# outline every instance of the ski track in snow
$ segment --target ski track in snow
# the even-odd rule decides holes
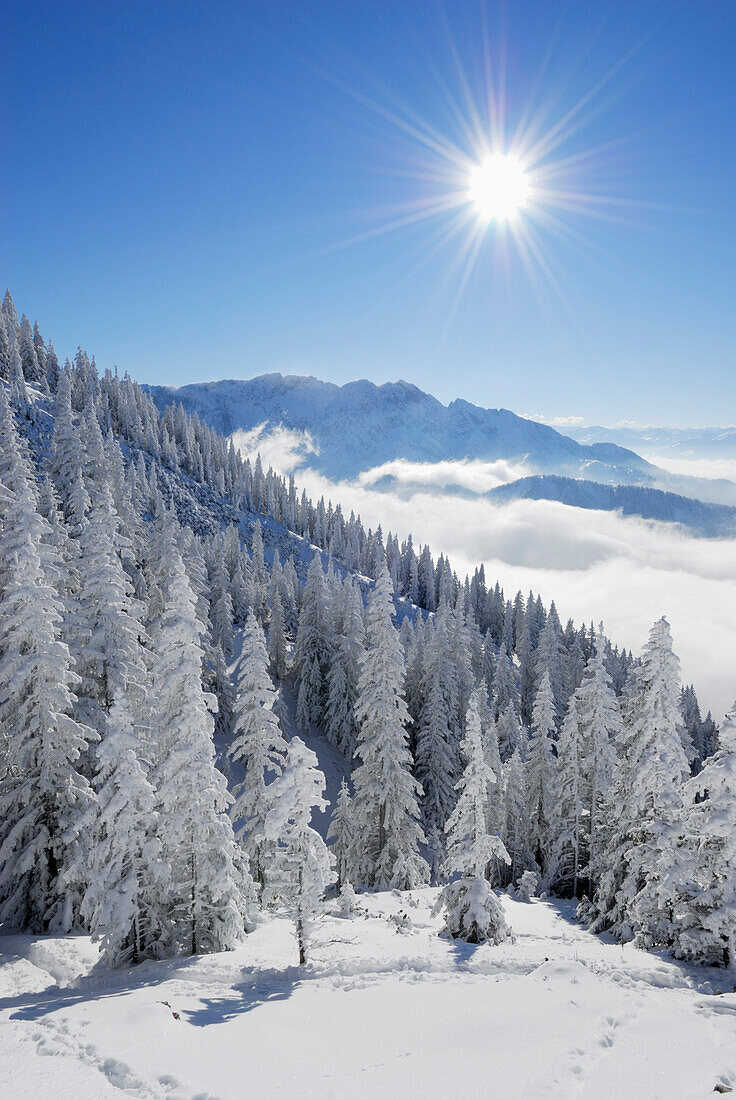
[[[7,1100],[53,1096],[55,1100],[84,1100],[124,1095],[149,1100],[234,1100],[245,1096],[354,1097],[469,1096],[591,1098],[684,1098],[712,1096],[716,1087],[736,1088],[736,995],[730,992],[735,975],[689,967],[596,937],[571,921],[571,905],[539,901],[524,904],[502,897],[515,933],[514,941],[495,948],[453,943],[439,936],[440,920],[431,916],[436,890],[359,896],[360,913],[354,920],[338,918],[333,902],[313,932],[310,963],[298,968],[291,924],[279,916],[267,916],[238,952],[146,964],[129,971],[93,971],[98,952],[86,937],[7,937],[0,941],[0,1096]]]

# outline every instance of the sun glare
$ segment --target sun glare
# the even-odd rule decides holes
[[[425,222],[435,221],[423,249],[418,249],[412,274],[449,245],[455,253],[444,267],[446,284],[457,284],[446,322],[447,330],[477,266],[493,280],[510,278],[512,261],[521,264],[539,301],[548,287],[562,304],[570,306],[557,272],[556,246],[580,249],[591,245],[581,218],[620,222],[625,214],[618,198],[604,190],[602,172],[616,141],[591,147],[581,146],[579,136],[601,110],[600,93],[624,63],[613,65],[603,79],[576,100],[566,101],[566,90],[550,86],[550,100],[562,109],[559,114],[540,97],[547,84],[537,79],[527,100],[512,105],[505,86],[505,56],[494,57],[484,31],[481,65],[471,56],[468,70],[462,66],[460,50],[450,42],[455,68],[455,85],[437,84],[451,127],[441,129],[386,88],[379,97],[336,83],[397,132],[395,175],[416,181],[417,190],[395,204],[370,210],[371,225],[330,247],[330,252]],[[626,208],[640,204],[627,200]]]
[[[478,218],[486,224],[492,221],[505,222],[514,220],[528,201],[530,188],[528,175],[518,157],[512,154],[490,153],[470,173],[468,179],[468,199],[474,204]]]

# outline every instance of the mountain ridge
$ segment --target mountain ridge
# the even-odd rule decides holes
[[[161,413],[170,404],[181,403],[187,412],[196,413],[204,422],[231,437],[237,431],[285,429],[308,434],[316,446],[307,464],[331,480],[349,479],[395,460],[428,463],[464,460],[508,460],[522,464],[529,476],[553,475],[609,485],[634,485],[720,505],[736,506],[736,484],[724,479],[700,478],[668,472],[615,441],[580,441],[554,428],[501,408],[484,408],[459,397],[446,405],[406,380],[376,384],[364,378],[339,385],[308,375],[272,373],[247,378],[191,383],[181,387],[145,386]]]
[[[422,461],[469,458],[525,458],[546,473],[550,462],[567,472],[584,470],[592,463],[612,479],[646,475],[653,467],[633,451],[608,443],[582,444],[547,425],[521,417],[506,408],[484,408],[459,397],[446,405],[430,394],[403,380],[379,384],[362,379],[339,385],[308,376],[274,373],[241,380],[231,379],[175,387],[145,386],[161,412],[168,404],[179,402],[210,425],[229,435],[265,424],[310,432],[320,447],[320,461],[312,464],[324,474],[335,477],[355,476],[369,468],[399,458]],[[339,432],[339,444],[330,431],[339,424],[359,433],[359,447],[346,448],[344,431]],[[424,439],[411,429],[424,429]]]

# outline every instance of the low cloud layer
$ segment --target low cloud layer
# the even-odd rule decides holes
[[[685,682],[694,682],[704,709],[712,709],[718,721],[736,697],[736,541],[696,539],[679,528],[612,513],[571,508],[555,502],[523,500],[498,505],[481,498],[466,498],[447,490],[459,485],[477,492],[489,487],[483,480],[503,475],[498,463],[441,463],[433,465],[397,462],[367,472],[357,481],[332,482],[305,466],[298,470],[298,482],[314,499],[323,495],[360,514],[366,525],[395,531],[401,539],[411,532],[416,543],[429,543],[434,553],[447,553],[460,577],[483,561],[490,583],[498,579],[508,594],[533,589],[547,603],[554,598],[563,622],[570,616],[578,623],[603,620],[612,640],[639,653],[653,621],[664,613],[670,620]],[[304,440],[294,447],[282,438],[279,443],[287,462],[305,460]],[[372,487],[388,474],[400,484],[397,491],[380,491]],[[287,473],[293,470],[271,460],[275,466]]]
[[[254,458],[259,453],[265,469],[271,466],[280,473],[287,476],[306,463],[310,456],[319,454],[319,448],[308,432],[289,429],[282,426],[270,428],[264,423],[250,430],[239,430],[230,437],[235,447],[242,455]]]
[[[506,460],[486,461],[465,459],[441,461],[436,463],[424,463],[398,459],[373,468],[360,474],[357,480],[362,487],[370,487],[385,479],[389,478],[399,486],[438,489],[457,487],[481,494],[501,485],[528,475],[532,471],[519,463],[512,463]]]

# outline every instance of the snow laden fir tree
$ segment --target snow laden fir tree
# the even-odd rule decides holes
[[[274,844],[272,861],[269,873],[266,900],[283,904],[294,914],[300,964],[306,963],[310,923],[317,913],[326,890],[335,879],[332,855],[319,834],[310,824],[312,814],[315,809],[323,811],[329,806],[324,797],[324,777],[317,767],[317,756],[297,736],[289,742],[284,767],[274,783],[273,806],[266,820],[265,834]]]
[[[385,561],[381,561],[375,587],[369,598],[366,620],[366,647],[361,659],[357,701],[355,710],[358,729],[356,755],[360,761],[353,773],[354,792],[353,817],[356,841],[352,863],[353,881],[378,889],[392,888],[411,889],[428,881],[428,866],[418,850],[425,839],[420,826],[418,799],[422,788],[412,774],[407,731],[409,715],[403,695],[404,658],[399,637],[392,623],[393,605],[391,582]]]
[[[166,899],[169,920],[165,936],[173,950],[194,953],[232,948],[244,935],[243,915],[246,907],[245,884],[238,872],[236,847],[228,812],[232,799],[223,776],[216,767],[213,740],[214,720],[209,708],[212,700],[203,689],[201,678],[203,626],[196,617],[195,599],[176,546],[165,546],[169,583],[162,613],[153,636],[154,656],[151,675],[152,693],[157,709],[157,750],[152,772],[156,793],[155,806],[165,827],[161,830],[162,856],[167,866]]]
[[[252,875],[261,888],[265,885],[267,869],[273,854],[266,833],[266,820],[273,807],[278,788],[267,781],[280,775],[287,746],[274,711],[277,697],[268,669],[268,659],[264,632],[250,609],[242,637],[242,650],[236,676],[237,697],[234,709],[233,739],[228,749],[229,758],[241,769],[242,778],[236,781],[234,788],[234,801],[231,813],[238,837],[248,860]]]
[[[68,832],[92,805],[95,795],[77,766],[94,733],[72,718],[75,702],[72,689],[79,683],[68,647],[62,642],[63,604],[55,586],[58,567],[47,523],[38,512],[38,493],[27,448],[19,436],[5,390],[0,387],[0,498],[3,544],[0,617],[0,720],[4,742],[4,777],[0,791],[0,919],[6,931],[68,931],[78,919],[78,896],[66,887],[66,876],[77,856],[77,843],[68,841]]]
[[[468,707],[465,734],[460,747],[466,762],[462,777],[457,785],[459,796],[454,810],[446,824],[447,848],[444,871],[452,880],[443,890],[440,903],[445,912],[445,923],[449,935],[473,943],[499,943],[508,938],[510,931],[501,905],[488,880],[489,867],[492,860],[511,861],[502,840],[488,833],[489,793],[497,780],[484,758],[477,695],[473,694]]]

